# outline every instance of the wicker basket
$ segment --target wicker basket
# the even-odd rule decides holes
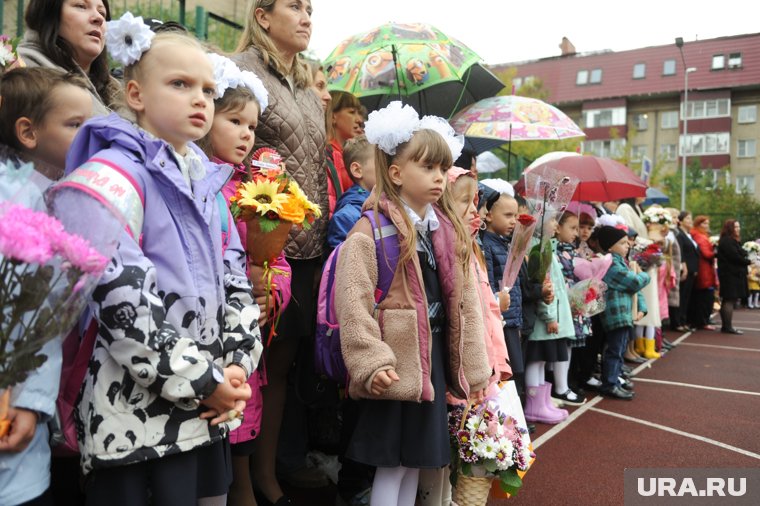
[[[477,477],[465,476],[459,473],[456,486],[453,491],[454,501],[460,506],[485,506],[487,502],[494,477]]]

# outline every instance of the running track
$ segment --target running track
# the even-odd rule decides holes
[[[746,332],[740,336],[704,331],[682,334],[667,332],[665,337],[680,344],[661,359],[643,364],[636,369],[634,378],[636,397],[630,402],[597,397],[591,397],[583,407],[571,408],[571,416],[563,423],[553,427],[539,424],[533,438],[537,459],[525,478],[523,488],[517,497],[507,500],[491,500],[488,505],[622,505],[624,468],[663,467],[693,468],[706,467],[760,467],[760,317],[760,310],[738,310],[734,316],[734,325]]]

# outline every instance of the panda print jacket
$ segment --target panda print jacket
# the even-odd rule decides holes
[[[65,182],[85,173],[93,181],[100,181],[93,174],[110,174],[114,180],[123,174],[141,194],[144,214],[140,231],[124,231],[111,261],[94,292],[89,309],[98,326],[98,334],[76,410],[78,438],[84,472],[153,459],[190,450],[222,439],[228,427],[213,426],[198,417],[204,409],[200,404],[223,380],[223,367],[237,363],[250,375],[257,366],[262,349],[258,325],[259,309],[252,298],[251,287],[245,273],[245,254],[235,227],[230,230],[229,242],[223,254],[220,210],[216,196],[231,175],[230,167],[213,164],[191,143],[196,162],[189,170],[192,188],[188,186],[172,147],[115,114],[89,120],[78,133],[68,155]]]

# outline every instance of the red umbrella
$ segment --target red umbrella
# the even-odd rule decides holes
[[[529,174],[535,176],[544,174],[557,173],[575,177],[579,180],[573,199],[580,201],[609,201],[637,197],[642,197],[646,195],[647,184],[626,166],[615,160],[588,155],[581,156],[566,156],[562,158],[545,162],[528,168],[515,186],[515,190],[522,195],[525,191],[525,177]]]

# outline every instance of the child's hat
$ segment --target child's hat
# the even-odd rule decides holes
[[[602,250],[606,252],[611,247],[627,235],[625,230],[612,226],[604,225],[598,229],[597,234],[598,243]]]
[[[515,195],[514,187],[508,182],[502,179],[498,178],[492,178],[488,179],[485,179],[481,181],[484,185],[489,187],[496,191],[500,194],[506,194],[510,196],[510,197],[514,197]]]

